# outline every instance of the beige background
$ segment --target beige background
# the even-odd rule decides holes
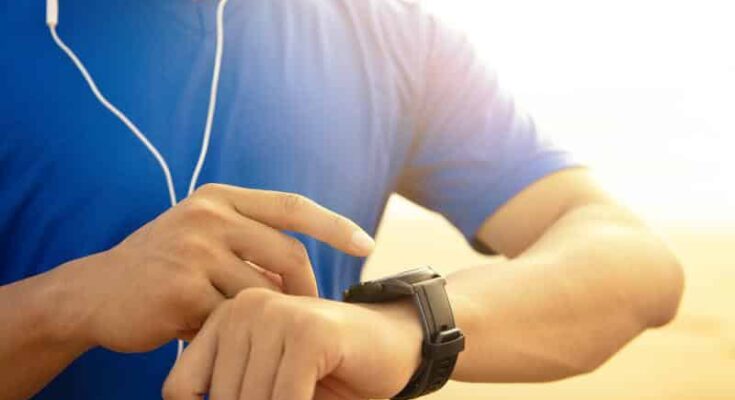
[[[597,371],[589,375],[549,384],[478,384],[450,383],[443,391],[426,398],[435,400],[462,399],[586,399],[735,399],[735,256],[735,226],[711,226],[668,223],[652,223],[674,247],[685,264],[687,284],[683,302],[677,319],[668,327],[643,334]],[[466,244],[458,232],[437,215],[421,210],[399,198],[394,197],[379,232],[377,250],[368,261],[364,278],[377,277],[412,267],[430,264],[445,274],[459,268],[491,263],[499,260],[477,255]]]

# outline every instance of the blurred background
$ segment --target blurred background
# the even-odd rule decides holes
[[[551,384],[523,385],[494,384],[488,385],[453,383],[430,399],[735,399],[735,188],[735,5],[732,1],[622,0],[613,1],[569,0],[427,0],[436,13],[467,32],[487,62],[499,72],[501,82],[535,118],[540,128],[585,161],[608,189],[647,219],[671,244],[685,264],[687,286],[678,318],[669,327],[644,334],[593,374]],[[378,249],[368,262],[366,279],[418,265],[430,263],[446,274],[455,269],[500,261],[473,253],[454,229],[440,217],[395,196],[391,202],[378,236]]]

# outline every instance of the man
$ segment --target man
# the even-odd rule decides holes
[[[217,114],[210,152],[200,180],[209,183],[171,210],[158,166],[136,139],[95,100],[74,67],[53,44],[43,23],[43,2],[10,2],[1,6],[2,74],[0,176],[0,383],[3,399],[154,399],[162,392],[167,399],[196,399],[208,393],[212,399],[359,399],[392,397],[406,385],[422,359],[419,315],[409,301],[354,305],[332,301],[359,279],[362,257],[367,256],[387,198],[395,191],[448,217],[475,245],[509,256],[503,267],[466,269],[447,277],[446,292],[466,342],[452,379],[483,382],[549,381],[592,371],[643,330],[668,323],[675,314],[682,289],[682,271],[669,250],[635,216],[608,196],[567,154],[539,136],[533,124],[499,88],[495,77],[477,58],[463,37],[441,25],[417,3],[400,0],[231,0],[225,18],[227,38]],[[215,2],[145,0],[69,1],[62,2],[60,33],[80,55],[109,98],[130,116],[169,160],[178,188],[184,187],[195,162],[206,110],[213,46]],[[192,341],[173,370],[177,338]]]

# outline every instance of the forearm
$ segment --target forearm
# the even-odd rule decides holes
[[[76,358],[90,347],[76,330],[79,315],[73,311],[71,291],[76,284],[73,269],[77,267],[68,264],[49,272],[5,286],[0,287],[0,317],[3,321],[0,325],[0,387],[4,388],[0,395],[0,399],[26,399],[38,391]]]
[[[605,205],[589,205],[570,211],[556,222],[532,247],[516,258],[498,266],[467,269],[449,276],[447,289],[452,300],[458,324],[467,334],[467,349],[461,355],[453,377],[458,380],[492,382],[523,382],[555,380],[591,371],[606,360],[625,344],[647,328],[664,324],[673,318],[681,295],[682,281],[680,266],[665,245],[636,220],[617,207]]]

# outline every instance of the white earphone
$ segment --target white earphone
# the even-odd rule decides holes
[[[80,72],[98,101],[122,122],[142,143],[154,157],[158,163],[164,175],[172,208],[178,202],[171,172],[167,162],[157,149],[127,116],[108,100],[104,97],[86,68],[76,55],[61,39],[57,33],[59,7],[58,0],[47,0],[46,7],[46,21],[53,39],[57,45],[73,62]],[[218,0],[216,15],[216,46],[207,117],[199,156],[190,181],[187,196],[192,194],[196,187],[198,179],[207,155],[216,106],[224,39],[224,28],[223,17],[224,9],[228,0]],[[177,360],[183,351],[183,341],[178,340]]]

